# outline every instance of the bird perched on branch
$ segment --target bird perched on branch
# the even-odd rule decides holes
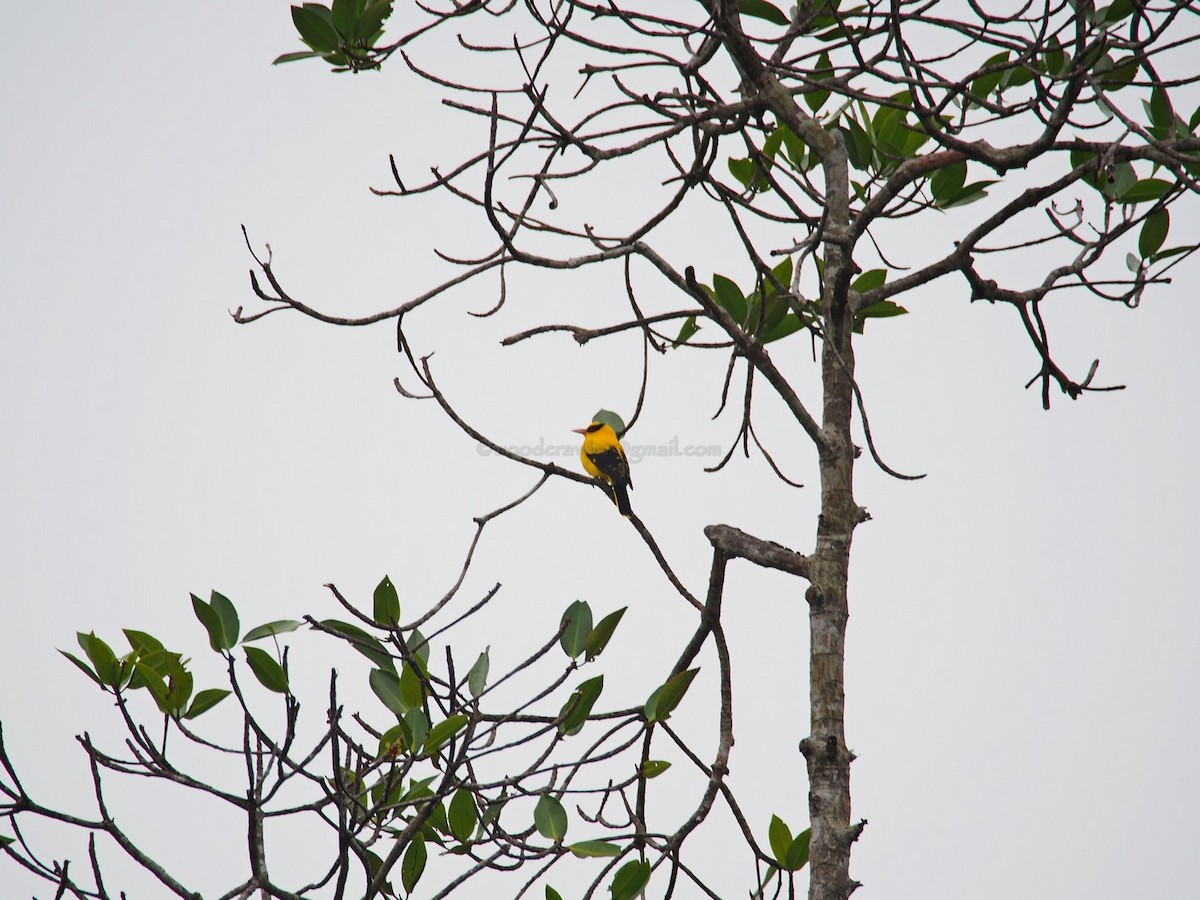
[[[609,424],[594,421],[584,429],[574,429],[575,433],[584,435],[580,456],[585,471],[605,486],[621,514],[628,517],[632,514],[627,490],[632,486],[629,464],[623,449],[614,430]]]

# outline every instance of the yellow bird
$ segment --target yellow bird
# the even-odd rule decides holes
[[[628,517],[632,514],[627,490],[632,486],[629,464],[623,449],[614,430],[610,425],[594,421],[584,429],[573,429],[575,433],[583,435],[583,442],[580,455],[581,461],[586,472],[604,484],[621,514]]]

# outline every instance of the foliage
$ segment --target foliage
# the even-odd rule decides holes
[[[428,646],[414,625],[401,624],[398,591],[387,576],[375,590],[373,616],[365,615],[333,589],[333,596],[357,623],[306,618],[304,624],[322,640],[351,647],[371,663],[364,677],[379,705],[348,715],[343,711],[337,673],[331,674],[325,729],[307,744],[300,736],[301,701],[288,685],[294,647],[278,640],[303,626],[297,619],[254,627],[238,643],[239,617],[233,602],[215,590],[208,601],[192,596],[193,611],[226,669],[229,689],[207,688],[194,694],[190,661],[145,632],[124,630],[129,649],[119,655],[94,632],[77,636],[84,657],[63,653],[103,691],[112,695],[127,729],[133,759],[119,759],[83,738],[94,772],[100,818],[84,826],[132,847],[140,842],[109,815],[104,799],[111,779],[131,776],[206,786],[206,792],[261,823],[279,815],[315,815],[334,835],[321,877],[308,885],[284,888],[270,875],[263,857],[255,855],[231,895],[259,889],[273,896],[305,896],[337,884],[337,896],[358,879],[357,895],[410,895],[427,876],[431,851],[455,860],[454,880],[539,860],[539,875],[549,879],[567,859],[610,859],[591,887],[606,879],[613,896],[635,897],[652,877],[648,857],[662,852],[662,838],[638,836],[633,818],[617,822],[604,808],[643,809],[646,781],[663,773],[670,763],[651,759],[656,723],[682,701],[696,669],[674,673],[655,694],[660,696],[658,717],[637,705],[593,713],[603,691],[603,674],[577,683],[578,668],[598,662],[616,631],[625,609],[609,612],[594,627],[590,604],[575,600],[536,650],[499,677],[490,676],[485,649],[465,677],[458,674],[452,648],[446,647],[444,667],[432,665]],[[43,866],[18,825],[18,817],[60,815],[32,800],[14,780],[2,786],[11,801],[3,808],[18,837],[5,837],[7,852],[36,870]],[[255,760],[242,786],[213,781],[209,756],[224,753]],[[232,695],[241,721],[202,735],[191,722]],[[499,688],[522,671],[544,672],[531,695],[514,704]],[[52,868],[42,873],[83,897],[92,895],[79,882]],[[610,758],[632,759],[620,781],[610,779]],[[199,761],[182,764],[180,743],[205,752]],[[283,732],[271,730],[272,707],[278,707]],[[417,621],[436,625],[443,604]],[[170,879],[167,886],[189,897],[188,888]],[[1,744],[0,759],[10,772],[12,764]],[[251,644],[270,637],[273,651]],[[492,759],[501,747],[503,775]],[[567,695],[557,714],[547,707]],[[139,691],[149,695],[151,706],[139,701]],[[319,759],[339,760],[331,769]],[[581,833],[568,844],[568,831]]]

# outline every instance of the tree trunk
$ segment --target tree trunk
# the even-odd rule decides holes
[[[852,758],[844,738],[844,651],[848,609],[847,587],[851,538],[861,513],[853,497],[853,473],[855,450],[850,435],[853,394],[852,314],[844,285],[839,288],[827,282],[824,296],[832,300],[826,304],[822,358],[823,388],[823,425],[827,447],[820,452],[821,513],[818,522],[815,551],[810,560],[811,584],[806,594],[810,609],[810,735],[800,743],[808,765],[810,818],[812,829],[810,848],[810,900],[844,900],[859,885],[849,877],[850,847],[862,826],[850,827],[849,767]],[[847,261],[837,268],[848,273]]]

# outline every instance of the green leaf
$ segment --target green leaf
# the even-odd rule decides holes
[[[560,843],[565,835],[568,825],[567,813],[561,803],[551,795],[547,793],[540,797],[534,811],[534,822],[537,829],[544,837],[556,843]]]
[[[444,801],[439,801],[432,809],[427,822],[434,829],[442,834],[451,834],[451,830]],[[441,843],[440,839],[435,837],[434,839]]]
[[[324,21],[332,26],[332,20],[331,9],[323,4],[310,2],[301,4],[304,8],[318,15]]]
[[[473,794],[465,788],[459,788],[452,797],[449,807],[448,822],[451,833],[461,843],[468,843],[474,834],[478,821],[478,814]]]
[[[227,643],[223,649],[230,649],[236,644],[239,636],[240,626],[238,615],[234,606],[225,596],[214,590],[210,595],[210,606],[217,614],[220,620],[224,636]]]
[[[693,315],[685,319],[678,335],[672,342],[672,347],[677,348],[687,342],[699,329],[695,316]]]
[[[871,165],[873,157],[873,141],[861,124],[847,115],[843,120],[845,125],[839,128],[843,135],[849,160],[856,169],[865,171]]]
[[[415,803],[433,796],[433,792],[429,786],[439,777],[435,775],[422,779],[411,779],[409,788],[400,799],[401,804],[410,804]]]
[[[286,694],[290,693],[287,677],[279,663],[268,653],[260,648],[252,647],[244,647],[247,662],[259,682],[270,691]]]
[[[131,629],[122,629],[132,649],[143,657],[153,653],[162,653],[166,652],[163,644],[156,638],[148,633]]]
[[[772,815],[768,836],[772,852],[779,868],[788,871],[797,871],[808,862],[808,852],[811,829],[807,829],[793,839],[789,827],[776,815]]]
[[[134,664],[139,677],[140,684],[151,694],[159,710],[165,714],[169,714],[172,710],[167,683],[163,677],[157,672],[143,663],[139,662]]]
[[[1130,204],[1157,200],[1174,187],[1174,183],[1163,179],[1148,178],[1137,181],[1125,191],[1118,196],[1122,203]]]
[[[151,651],[144,654],[139,654],[135,651],[131,653],[129,657],[136,657],[138,662],[165,677],[179,673],[183,669],[180,654],[168,651],[164,649]]]
[[[401,865],[401,881],[405,891],[411,893],[424,871],[427,860],[427,851],[424,838],[419,834],[412,836],[411,842],[404,855]]]
[[[57,651],[68,659],[93,681],[93,682],[102,687],[104,686],[102,682],[88,665],[83,662],[77,657],[72,654],[62,650]]]
[[[625,420],[615,413],[610,409],[598,409],[592,417],[592,421],[606,425],[616,432],[618,437],[625,433]]]
[[[838,20],[831,14],[839,9],[842,0],[815,0],[812,5],[812,11],[814,15],[803,33],[808,34],[821,29],[831,29],[838,30]],[[828,32],[816,36],[821,40],[831,40],[832,36]],[[856,7],[853,11],[860,11],[863,7]]]
[[[755,167],[753,161],[747,158],[742,158],[732,157],[727,161],[727,165],[730,172],[744,187],[749,187],[754,177],[755,171]]]
[[[425,687],[421,677],[412,665],[406,663],[402,665],[398,681],[400,696],[405,710],[422,705],[425,695]]]
[[[588,635],[585,644],[586,661],[591,661],[601,654],[610,640],[616,628],[628,607],[622,607],[602,619],[591,631]]]
[[[1097,25],[1111,26],[1132,14],[1134,8],[1131,0],[1118,0],[1110,5],[1096,10],[1094,20]]]
[[[1035,76],[1035,70],[1028,64],[1018,64],[1004,71],[1000,86],[1001,89],[1012,87],[1019,87],[1032,82]]]
[[[970,93],[974,98],[985,99],[996,90],[1004,76],[1005,69],[999,68],[997,70],[976,77],[972,83]],[[1010,56],[1009,51],[1002,51],[985,61],[978,71],[982,71],[996,67],[1009,60]]]
[[[176,667],[170,672],[168,680],[168,703],[165,712],[174,716],[181,716],[187,708],[194,686],[194,678],[192,674],[184,669],[182,665],[177,662]]]
[[[622,848],[616,844],[599,840],[591,840],[575,843],[567,847],[575,856],[581,858],[604,857],[614,857],[620,855]]]
[[[558,727],[560,735],[569,736],[578,733],[585,723],[603,689],[604,677],[600,675],[583,682],[568,699],[560,712],[561,721]]]
[[[1139,254],[1144,259],[1153,256],[1162,246],[1168,234],[1170,224],[1169,211],[1165,208],[1160,208],[1147,216],[1143,223],[1139,237]]]
[[[331,8],[331,21],[334,27],[341,36],[348,39],[353,36],[355,25],[364,5],[364,0],[333,0]]]
[[[485,648],[471,668],[467,677],[468,688],[472,697],[478,698],[484,691],[490,666],[489,648]]]
[[[220,653],[229,649],[232,645],[226,643],[221,620],[219,614],[212,609],[211,605],[194,594],[191,594],[193,609],[197,618],[205,628],[208,635],[210,646],[214,651]]]
[[[865,320],[869,318],[888,318],[907,314],[909,310],[889,300],[882,300],[864,307],[855,315],[854,332],[859,334],[863,333]]]
[[[1137,177],[1132,165],[1126,162],[1121,162],[1112,167],[1103,180],[1101,186],[1102,193],[1111,198],[1123,200],[1124,195],[1137,183]]]
[[[1189,245],[1185,246],[1180,246],[1159,252],[1155,254],[1152,261],[1156,262],[1182,254],[1190,252],[1195,249],[1195,245]]]
[[[362,629],[355,625],[337,620],[327,619],[318,623],[325,629],[345,639],[357,650],[381,668],[395,671],[395,664],[393,659],[380,642]]]
[[[545,900],[562,900],[561,895],[553,888],[549,885],[545,885]]]
[[[760,193],[770,190],[770,181],[766,178],[772,164],[767,156],[761,154],[738,160],[732,158],[728,164],[731,173],[743,186],[756,193]]]
[[[383,23],[393,12],[393,0],[373,0],[367,3],[355,26],[354,35],[355,40],[372,46],[381,34]]]
[[[897,165],[900,159],[907,157],[912,132],[906,124],[906,110],[888,106],[880,106],[872,120],[872,126],[875,136],[873,157],[876,165],[880,170],[889,171]],[[903,96],[898,102],[912,103],[906,92],[902,92]]]
[[[575,601],[565,611],[562,618],[562,633],[559,640],[563,650],[569,658],[574,659],[585,652],[587,639],[592,629],[593,621],[590,606],[584,601]]]
[[[965,182],[967,163],[963,161],[938,169],[930,179],[930,188],[935,204],[940,206],[956,197],[962,189]]]
[[[183,716],[184,719],[192,719],[197,717],[215,706],[232,693],[228,690],[220,689],[206,689],[197,693],[190,707]]]
[[[794,269],[793,261],[791,257],[785,257],[781,262],[771,269],[771,273],[775,280],[778,281],[785,291],[790,290],[792,277]],[[777,292],[777,290],[773,284],[769,284],[770,291]]]
[[[322,55],[314,51],[297,51],[283,54],[277,57],[272,61],[272,65],[279,65],[284,63],[319,57]]]
[[[790,308],[786,299],[781,296],[772,296],[767,299],[765,305],[765,320],[762,333],[769,333],[780,325]]]
[[[616,873],[610,886],[613,900],[632,900],[640,894],[650,879],[651,867],[649,863],[644,861],[634,860],[622,866]]]
[[[1152,136],[1160,140],[1168,138],[1172,122],[1170,106],[1166,92],[1159,86],[1155,86],[1151,92],[1150,100],[1143,102],[1150,124],[1149,130]]]
[[[1096,154],[1080,147],[1073,147],[1070,153],[1070,164],[1072,169],[1083,169],[1082,181],[1100,191],[1102,184],[1095,170]]]
[[[1062,44],[1056,36],[1052,35],[1047,42],[1047,48],[1042,56],[1041,62],[1043,70],[1049,75],[1056,78],[1065,75],[1069,68],[1069,60],[1062,48]]]
[[[363,851],[366,857],[369,871],[373,879],[383,867],[383,860],[373,851],[368,849]],[[394,897],[394,891],[389,881],[385,880],[382,884],[384,894],[390,897]]]
[[[409,788],[404,791],[402,779],[394,769],[384,777],[375,782],[370,789],[369,798],[371,804],[380,807],[385,814],[392,815],[404,807],[421,803],[433,797],[434,793],[429,786],[436,778],[432,777],[419,780],[411,778]]]
[[[762,333],[761,340],[765,344],[782,339],[805,327],[805,320],[793,313],[786,316],[774,327]]]
[[[783,141],[784,133],[781,128],[777,127],[771,131],[763,145],[761,154],[765,160],[773,161],[777,155]]]
[[[746,188],[754,192],[764,192],[770,189],[770,184],[759,165],[749,158],[731,158],[727,162],[730,173]]]
[[[777,25],[785,26],[789,24],[789,20],[786,14],[765,0],[738,0],[738,8],[740,13],[745,16],[749,16],[765,20]]]
[[[485,806],[480,819],[480,827],[484,829],[497,821],[507,801],[507,796],[502,796],[497,800],[493,801]]]
[[[1136,77],[1141,63],[1134,57],[1127,56],[1115,61],[1106,56],[1094,71],[1101,86],[1108,90],[1113,91],[1128,87]]]
[[[747,302],[739,287],[730,279],[725,276],[714,273],[712,293],[717,304],[727,312],[734,321],[740,325],[745,323],[747,312]]]
[[[807,148],[803,141],[785,125],[779,125],[777,129],[783,133],[783,146],[788,160],[794,169],[803,172],[811,168],[807,155]]]
[[[901,156],[908,158],[914,157],[921,146],[922,146],[930,139],[930,135],[922,129],[914,128],[910,126],[907,122],[904,121],[902,135],[904,140],[901,149]]]
[[[313,8],[316,4],[305,4],[301,6],[292,6],[291,10],[293,22],[303,41],[314,50],[322,53],[336,51],[340,42],[339,36],[331,21]]]
[[[819,81],[827,80],[834,74],[827,51],[822,51],[814,67],[808,74],[811,79]],[[810,88],[804,92],[804,101],[812,113],[817,113],[827,100],[831,92],[827,89]]]
[[[788,848],[784,862],[787,871],[799,871],[809,860],[809,847],[811,835],[811,827],[798,834]]]
[[[427,671],[427,666],[431,649],[428,641],[419,630],[414,628],[409,634],[405,640],[405,646],[414,657],[421,663],[423,671]]]
[[[419,706],[408,710],[404,715],[403,722],[410,735],[410,746],[416,748],[423,745],[429,733],[429,724],[424,712]]]
[[[385,575],[374,591],[374,618],[377,623],[386,627],[391,627],[398,623],[400,616],[400,606],[396,589],[389,577]]]
[[[673,676],[665,683],[653,692],[644,707],[646,717],[649,722],[662,721],[668,718],[685,695],[699,668],[682,671]]]
[[[981,180],[967,185],[955,196],[948,201],[939,204],[941,209],[948,209],[969,204],[987,196],[986,188],[998,182],[995,180]]]
[[[423,746],[423,754],[427,756],[433,755],[455,735],[465,727],[468,721],[468,716],[461,714],[456,714],[440,722],[430,730]]]
[[[668,761],[662,760],[646,760],[642,765],[640,769],[641,774],[644,778],[649,779],[655,778],[670,768],[672,764]]]
[[[775,859],[781,868],[786,868],[785,863],[793,838],[789,828],[778,815],[772,815],[768,833],[769,843]]]
[[[299,620],[279,620],[258,626],[248,631],[242,639],[242,643],[295,631],[303,624]]]
[[[402,718],[412,705],[405,702],[400,689],[400,680],[394,672],[382,669],[373,669],[369,676],[369,683],[372,690],[383,704],[398,717]]]
[[[863,293],[882,286],[886,282],[887,276],[887,269],[873,269],[863,273],[851,284],[851,288],[859,293]]]
[[[122,671],[114,652],[108,644],[95,635],[94,631],[87,634],[77,633],[77,640],[94,669],[95,673],[101,684],[114,688],[119,687],[123,677]]]

